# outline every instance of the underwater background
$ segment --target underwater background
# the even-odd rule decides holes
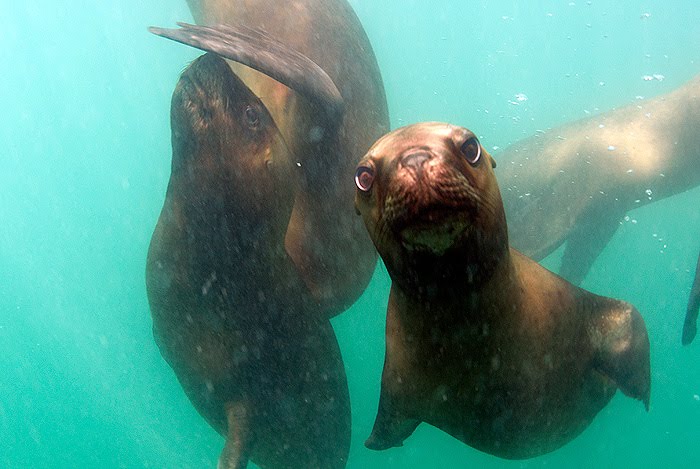
[[[163,202],[170,169],[169,99],[181,70],[200,52],[148,34],[147,25],[174,26],[176,21],[192,21],[185,1],[0,0],[0,363],[0,468],[214,468],[224,440],[195,412],[153,341],[144,278],[147,247]],[[423,120],[439,120],[470,127],[498,161],[499,149],[542,130],[672,90],[700,72],[700,8],[695,1],[577,1],[351,0],[373,45],[383,75],[393,128]],[[700,245],[700,188],[630,212],[582,285],[587,290],[633,302],[645,318],[652,346],[652,391],[650,412],[619,393],[582,435],[554,453],[524,461],[507,461],[478,452],[431,426],[421,425],[404,447],[376,453],[363,447],[375,419],[384,353],[384,323],[389,280],[381,264],[364,296],[349,310],[333,320],[347,369],[353,413],[353,439],[348,468],[503,467],[700,467],[700,343],[680,347],[681,328]],[[543,262],[556,271],[560,251]]]

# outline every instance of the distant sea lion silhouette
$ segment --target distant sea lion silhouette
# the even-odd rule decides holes
[[[541,260],[566,242],[560,275],[578,285],[585,277],[594,261],[613,236],[626,212],[654,201],[680,193],[700,184],[700,131],[700,75],[673,92],[563,126],[514,144],[498,155],[499,175],[509,228],[509,238],[512,246],[536,260]]]
[[[684,325],[683,329],[682,340],[683,345],[689,345],[695,338],[697,331],[697,320],[700,307],[700,256],[699,256],[694,280],[689,297]]]
[[[422,123],[399,129],[381,138],[360,161],[356,174],[356,205],[392,279],[386,326],[386,354],[377,419],[366,445],[373,450],[400,446],[421,422],[428,422],[478,450],[505,458],[526,458],[552,451],[581,433],[613,396],[617,387],[629,396],[642,400],[648,409],[650,390],[649,343],[643,319],[631,304],[595,295],[572,285],[508,246],[506,219],[490,157],[470,130],[440,123]]]
[[[194,61],[181,75],[172,98],[171,117],[173,155],[172,170],[165,201],[148,252],[146,280],[156,342],[194,406],[227,440],[220,459],[220,468],[244,469],[249,459],[264,468],[344,468],[350,445],[350,413],[348,389],[339,348],[329,321],[317,311],[318,306],[283,247],[294,198],[294,185],[286,179],[303,177],[264,105],[219,56],[207,54]]]
[[[292,2],[272,2],[268,0],[187,0],[195,21],[202,26],[183,25],[183,30],[152,29],[155,33],[230,59],[235,72],[266,105],[289,147],[302,176],[296,179],[295,203],[286,235],[286,249],[310,290],[327,316],[336,315],[349,307],[364,290],[376,264],[376,254],[360,221],[353,214],[352,200],[353,192],[344,182],[352,175],[358,156],[364,154],[374,141],[389,130],[388,110],[380,73],[369,41],[355,13],[346,0],[307,0]],[[309,67],[299,67],[298,55],[302,55],[325,72],[331,81],[330,85],[305,73]],[[279,53],[280,45],[294,54],[286,55]],[[328,91],[331,86],[338,95]]]

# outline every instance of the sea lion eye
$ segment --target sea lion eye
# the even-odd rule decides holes
[[[251,106],[247,106],[245,112],[246,121],[248,126],[252,129],[257,129],[260,122],[259,115],[256,109]]]
[[[371,188],[373,183],[374,177],[374,173],[373,169],[367,166],[361,166],[357,169],[355,177],[355,181],[357,188],[363,192],[368,192]]]
[[[468,162],[473,166],[477,165],[480,160],[481,156],[481,147],[480,143],[476,137],[470,137],[461,145],[460,150],[463,155]]]

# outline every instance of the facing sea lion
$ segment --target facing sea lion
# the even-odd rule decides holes
[[[339,347],[329,321],[317,311],[317,306],[284,249],[284,239],[293,203],[293,186],[286,178],[301,177],[279,132],[261,101],[236,77],[223,59],[210,53],[195,60],[181,75],[172,98],[171,115],[173,156],[172,170],[164,204],[148,253],[146,277],[155,341],[196,409],[227,440],[219,462],[224,469],[244,469],[249,459],[266,468],[344,468],[350,445],[350,413],[348,389]]]
[[[501,457],[513,459],[528,458],[557,449],[583,431],[619,388],[648,407],[650,391],[649,343],[643,319],[631,304],[592,294],[572,285],[508,246],[507,225],[491,158],[470,130],[441,123],[424,123],[401,128],[380,139],[360,161],[356,174],[356,205],[392,279],[386,326],[386,354],[377,419],[366,446],[374,450],[400,446],[421,422],[428,422],[476,449]]]
[[[285,238],[286,250],[326,316],[336,315],[348,308],[364,290],[376,266],[376,254],[360,220],[353,215],[352,188],[343,183],[352,175],[358,155],[363,155],[374,141],[389,130],[388,110],[380,73],[371,45],[356,15],[346,0],[306,0],[291,2],[276,2],[268,0],[187,0],[196,23],[210,27],[185,26],[185,30],[154,29],[156,33],[228,58],[234,71],[266,105],[295,158],[294,162],[301,170],[301,177],[295,178],[295,203]],[[265,52],[275,47],[279,44],[309,59],[326,73],[339,92],[340,103],[319,91],[321,81],[304,72],[294,76],[299,60],[279,60],[279,54],[270,58]]]
[[[627,212],[657,200],[683,192],[699,185],[700,131],[700,74],[673,92],[566,125],[516,143],[497,155],[499,163],[499,175],[509,228],[510,243],[518,250],[538,261],[550,254],[566,241],[566,245],[559,274],[578,285],[585,277],[597,257],[613,236]]]

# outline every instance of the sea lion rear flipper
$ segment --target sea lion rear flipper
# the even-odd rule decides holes
[[[327,112],[329,118],[338,117],[342,111],[343,100],[336,86],[326,72],[306,56],[267,36],[265,32],[240,25],[231,25],[203,26],[178,23],[181,29],[169,29],[150,27],[149,32],[206,51],[214,53],[257,70],[287,86],[314,102],[320,104]]]
[[[697,320],[700,307],[700,256],[699,256],[693,285],[690,292],[684,326],[683,328],[682,343],[684,345],[689,345],[695,338],[697,330]]]
[[[649,410],[650,388],[650,345],[645,325],[643,319],[637,310],[631,305],[624,302],[616,301],[612,304],[607,303],[600,309],[591,329],[591,339],[597,352],[595,368],[600,372],[615,382],[620,389],[625,395],[642,401]]]
[[[245,469],[248,465],[253,440],[252,436],[251,407],[247,401],[241,401],[239,402],[230,402],[226,404],[226,413],[228,430],[226,438],[226,442],[218,461],[217,469]]]
[[[583,281],[597,257],[604,249],[619,227],[619,222],[624,214],[614,210],[602,209],[598,210],[589,209],[578,221],[576,225],[567,238],[565,249],[559,271],[559,275],[575,285],[579,285]]]
[[[380,397],[379,408],[372,432],[368,439],[365,441],[365,445],[368,449],[377,450],[383,450],[395,447],[403,446],[403,441],[411,435],[420,423],[419,420],[405,418],[391,406],[391,398],[383,389]]]

